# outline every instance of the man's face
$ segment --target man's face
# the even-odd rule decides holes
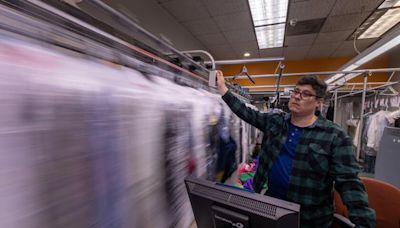
[[[297,85],[295,89],[291,92],[291,94],[288,106],[289,106],[289,110],[294,114],[301,115],[309,115],[314,113],[316,108],[320,106],[322,102],[322,98],[320,98],[316,97],[316,93],[314,89],[313,89],[311,85]]]

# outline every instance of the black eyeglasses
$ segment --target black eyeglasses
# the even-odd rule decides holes
[[[290,91],[290,95],[296,95],[300,94],[300,98],[303,99],[310,99],[312,97],[321,98],[321,97],[311,93],[307,91],[301,92],[300,90],[296,89],[294,90],[290,90],[289,93]]]

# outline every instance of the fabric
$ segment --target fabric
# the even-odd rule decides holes
[[[219,95],[184,87],[156,75],[146,75],[132,69],[89,58],[81,58],[80,54],[66,55],[61,48],[50,49],[45,45],[24,42],[2,36],[0,40],[0,143],[0,227],[37,228],[55,227],[60,228],[68,227],[117,228],[127,227],[152,228],[166,227],[185,228],[189,227],[194,218],[183,179],[187,175],[205,176],[209,167],[215,175],[216,159],[207,167],[207,152],[212,136],[217,136],[212,145],[211,157],[217,154],[219,136],[217,126],[210,123],[209,116],[221,116],[221,103],[225,106],[224,116],[227,126],[233,115]],[[180,77],[172,73],[162,71],[164,77]],[[238,133],[240,128],[231,129]]]
[[[383,134],[384,128],[389,125],[394,124],[394,119],[391,114],[391,112],[385,111],[380,111],[371,116],[371,118],[372,118],[369,126],[367,136],[368,134],[368,139],[367,146],[374,149],[375,151],[379,151],[379,143]]]
[[[358,176],[359,168],[354,155],[351,139],[336,125],[319,115],[314,128],[305,128],[297,147],[292,169],[287,200],[301,204],[300,222],[302,227],[328,227],[332,224],[334,208],[332,192],[335,182],[335,189],[340,193],[345,204],[349,209],[351,221],[359,226],[370,227],[375,227],[375,212],[368,207],[368,198],[363,185]],[[290,115],[280,114],[262,113],[248,108],[229,91],[222,98],[227,103],[234,113],[247,122],[264,132],[264,136],[258,169],[255,176],[253,185],[256,192],[260,192],[263,185],[266,181],[274,161],[278,156],[286,140],[288,132]]]
[[[329,106],[327,110],[326,117],[327,119],[333,121],[334,115],[334,106]]]
[[[360,145],[359,144],[360,139],[359,139],[361,132],[361,121],[359,120],[357,120],[356,128],[353,141],[353,145],[356,147]]]
[[[269,182],[268,195],[274,197],[286,200],[286,196],[288,191],[289,185],[289,179],[291,174],[292,168],[292,160],[294,159],[296,147],[303,133],[304,129],[297,127],[290,123],[289,124],[289,128],[287,140],[278,156],[274,162],[272,167],[269,173],[269,177],[268,178]]]
[[[231,136],[226,142],[221,136],[220,141],[220,148],[218,152],[217,167],[217,175],[218,173],[216,180],[221,182],[224,183],[231,175],[235,170],[236,168],[235,153],[237,149],[236,143]]]

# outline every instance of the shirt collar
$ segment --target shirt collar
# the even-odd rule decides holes
[[[323,120],[322,120],[323,118],[320,111],[317,110],[315,113],[316,116],[318,117],[316,121],[315,121],[310,126],[306,127],[309,128],[322,127],[323,125]],[[291,117],[291,113],[286,113],[285,116],[285,120],[289,122]]]

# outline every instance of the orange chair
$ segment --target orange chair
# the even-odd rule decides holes
[[[375,210],[376,214],[377,224],[377,228],[400,228],[400,189],[399,189],[392,185],[382,181],[373,178],[361,177],[361,179],[364,183],[369,200],[369,206]],[[340,199],[340,196],[336,191],[334,196],[335,200],[336,214],[346,217],[348,217],[348,213],[347,209]],[[337,218],[337,215],[334,216]]]

